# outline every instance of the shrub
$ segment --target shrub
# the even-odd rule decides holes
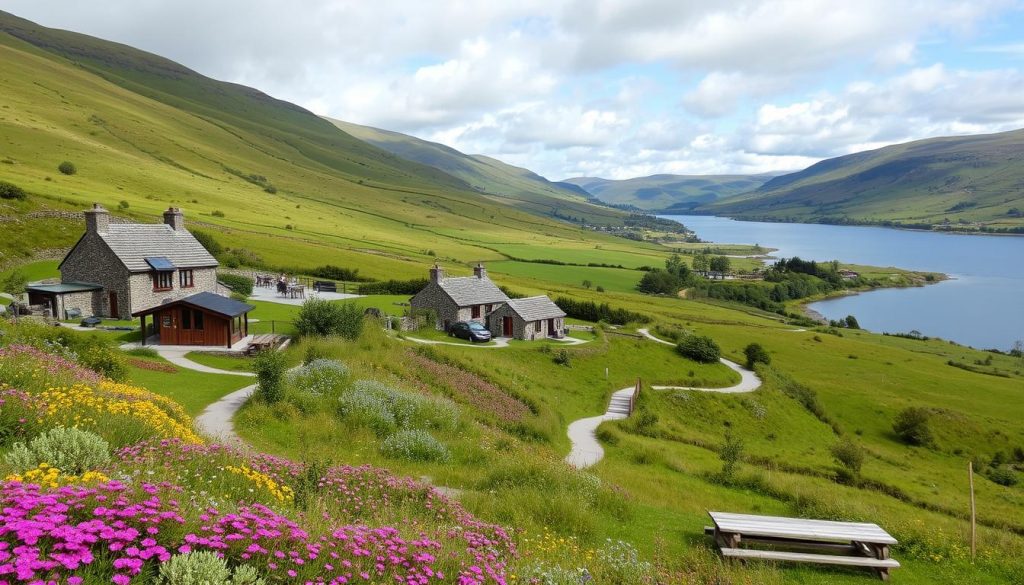
[[[926,408],[920,407],[908,407],[897,414],[893,424],[893,429],[900,440],[910,445],[925,446],[930,445],[933,441],[933,435],[929,424],[930,414]]]
[[[992,469],[988,474],[988,478],[993,482],[999,485],[1010,487],[1015,485],[1018,483],[1018,479],[1016,475],[1012,470],[1005,468],[998,468],[996,469]]]
[[[735,437],[731,431],[727,430],[725,434],[725,440],[719,452],[719,457],[723,463],[722,476],[727,480],[731,479],[734,473],[736,467],[742,457],[744,446],[741,440]]]
[[[78,352],[78,362],[89,369],[93,370],[114,381],[122,381],[127,377],[128,367],[123,355],[119,350],[102,343],[93,343]]]
[[[283,379],[287,368],[287,361],[283,353],[269,348],[259,353],[253,361],[253,369],[256,374],[258,385],[257,395],[270,404],[279,402],[283,397],[284,393]]]
[[[204,231],[190,228],[190,232],[210,254],[216,257],[220,257],[224,252],[224,248],[215,238],[212,234]]]
[[[19,442],[14,444],[11,450],[5,457],[6,463],[20,472],[36,468],[41,464],[47,464],[60,470],[66,474],[79,475],[86,471],[99,469],[110,461],[110,451],[108,442],[94,433],[73,428],[55,427],[37,436],[26,444]]]
[[[449,460],[451,456],[448,448],[427,432],[419,429],[398,431],[383,441],[380,449],[382,454],[388,457],[413,461],[423,461],[444,462]]]
[[[311,271],[311,275],[321,278],[342,281],[353,281],[366,280],[360,278],[358,274],[358,269],[353,269],[331,265],[324,265],[316,268]]]
[[[288,385],[318,396],[328,394],[334,394],[340,391],[347,381],[349,374],[349,368],[340,361],[319,358],[311,361],[288,375]]]
[[[863,448],[852,440],[847,438],[832,446],[831,451],[834,458],[842,467],[840,475],[840,479],[848,482],[859,477],[865,456]]]
[[[339,399],[339,412],[347,419],[356,424],[362,424],[371,428],[379,434],[384,434],[396,428],[404,429],[417,428],[454,429],[458,423],[458,407],[452,402],[446,399],[407,393],[376,381],[361,380],[354,383],[349,391],[345,392]]]
[[[259,578],[257,571],[252,566],[244,565],[236,567],[233,574],[228,568],[225,560],[219,557],[217,553],[210,551],[195,551],[184,554],[174,555],[167,562],[160,564],[158,585],[264,585],[264,580]]]
[[[554,355],[553,360],[555,364],[561,365],[567,367],[571,367],[571,357],[568,351],[564,348],[558,350]]]
[[[359,285],[359,294],[364,295],[414,295],[427,286],[430,282],[426,279],[414,279],[405,281],[392,280],[366,283]]]
[[[218,273],[217,280],[229,288],[235,293],[242,295],[246,298],[251,296],[253,290],[254,282],[252,278],[247,276],[227,273]]]
[[[130,203],[126,200],[121,200],[118,205],[119,210],[126,210],[130,208]]]
[[[747,361],[747,368],[753,370],[756,363],[769,364],[771,363],[771,358],[766,349],[758,343],[750,343],[745,347],[744,351]]]
[[[715,341],[709,337],[705,336],[690,335],[683,338],[676,347],[677,351],[680,355],[701,363],[712,363],[719,360],[721,354],[721,350]]]
[[[27,198],[26,192],[20,187],[12,183],[4,181],[0,181],[0,199],[10,199],[23,200]]]
[[[303,303],[295,322],[295,326],[301,336],[322,336],[337,335],[350,340],[357,339],[361,333],[364,322],[363,314],[354,303],[333,303],[319,298],[310,298]]]
[[[63,161],[57,167],[60,172],[65,175],[73,175],[77,173],[77,168],[72,162],[68,161]]]
[[[224,212],[223,212],[219,210],[215,210],[210,213],[214,217],[224,218],[225,216]]]
[[[604,321],[612,324],[623,325],[633,322],[642,324],[650,322],[651,318],[646,315],[624,309],[611,307],[608,303],[596,303],[592,301],[584,301],[566,297],[559,297],[553,300],[569,317],[593,322]],[[510,294],[510,298],[516,298]]]
[[[383,436],[395,430],[398,425],[390,398],[391,394],[386,392],[376,391],[370,388],[360,388],[343,394],[339,399],[339,411],[348,423],[367,427],[371,429],[377,434]]]

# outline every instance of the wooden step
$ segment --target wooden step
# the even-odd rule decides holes
[[[825,555],[817,554],[733,548],[722,548],[721,555],[731,558],[813,563],[874,568],[894,569],[900,567],[899,562],[893,559],[879,559],[867,557],[853,556]]]

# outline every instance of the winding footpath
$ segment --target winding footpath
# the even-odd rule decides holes
[[[629,417],[628,403],[632,398],[635,388],[631,387],[616,391],[613,395],[607,412],[603,415],[576,420],[569,425],[568,434],[572,447],[565,460],[570,466],[581,469],[595,465],[604,457],[604,451],[596,437],[596,429],[606,420],[619,420]],[[740,375],[741,379],[738,384],[723,388],[711,388],[672,386],[651,386],[655,390],[689,390],[730,394],[754,392],[763,383],[755,373],[734,362],[723,358],[719,361]],[[637,329],[638,333],[652,341],[674,347],[674,343],[657,338],[646,329]],[[625,400],[626,409],[622,408]]]
[[[469,347],[481,349],[486,349],[505,348],[509,347],[510,338],[504,337],[500,337],[492,339],[494,345],[480,345],[472,343],[465,343],[451,342],[436,340],[430,340],[413,337],[406,335],[403,339],[417,343],[427,345],[443,345],[461,347]],[[590,341],[570,337],[566,337],[562,339],[550,339],[566,346],[578,345],[587,343]]]

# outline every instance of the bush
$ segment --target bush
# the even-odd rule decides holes
[[[4,181],[0,181],[0,199],[10,199],[23,200],[27,198],[26,192],[20,187],[12,183]]]
[[[727,480],[732,478],[736,467],[741,459],[744,448],[742,441],[734,436],[732,432],[727,430],[725,434],[725,440],[719,452],[719,457],[723,463],[722,476]]]
[[[719,360],[721,353],[720,348],[714,340],[706,336],[689,335],[683,338],[675,348],[680,355],[701,363],[712,363]]]
[[[65,175],[73,175],[77,173],[77,168],[72,162],[68,161],[62,161],[58,166],[58,171]]]
[[[403,281],[393,280],[365,283],[359,286],[359,294],[364,295],[414,295],[424,288],[429,284],[429,280],[425,279],[412,279],[414,280]]]
[[[280,401],[284,395],[283,379],[287,368],[287,361],[283,353],[273,349],[269,349],[260,352],[253,361],[253,369],[256,374],[258,384],[257,395],[267,402],[272,404]]]
[[[933,436],[929,423],[930,413],[925,407],[908,407],[897,414],[893,424],[894,431],[901,441],[910,445],[925,446],[932,444]]]
[[[329,394],[337,394],[343,388],[349,377],[349,368],[340,361],[316,358],[288,375],[288,385],[293,388],[297,388],[303,391],[319,396]]]
[[[1010,487],[1015,485],[1018,483],[1018,479],[1016,475],[1012,470],[1005,468],[992,469],[988,474],[988,478],[993,482],[999,485]]]
[[[583,301],[563,296],[554,299],[555,304],[565,311],[568,317],[594,322],[603,321],[617,325],[624,325],[628,323],[648,323],[651,319],[647,315],[619,308],[613,308],[607,303],[596,303],[592,301]],[[516,298],[510,294],[510,298]]]
[[[425,431],[417,429],[399,431],[383,441],[380,450],[382,454],[388,457],[412,461],[437,462],[444,462],[449,460],[451,456],[447,447]]]
[[[253,278],[246,276],[227,273],[218,273],[217,280],[229,288],[235,293],[239,294],[247,298],[252,295],[254,284]]]
[[[748,369],[753,370],[756,363],[769,364],[771,363],[771,358],[766,349],[758,343],[751,343],[743,350],[747,360],[746,364]]]
[[[119,210],[126,210],[130,208],[130,203],[126,200],[121,200],[118,205]]]
[[[212,234],[201,230],[194,229],[190,229],[190,232],[211,255],[219,258],[224,253],[225,249],[215,238]]]
[[[224,212],[223,212],[219,210],[215,210],[210,213],[214,217],[224,218],[225,216]]]
[[[854,480],[859,477],[865,456],[863,448],[851,439],[847,438],[832,446],[831,451],[834,458],[843,468],[839,479],[846,480]]]
[[[55,427],[35,437],[27,444],[19,442],[14,444],[11,450],[5,457],[6,463],[20,472],[33,469],[44,463],[56,468],[66,474],[79,475],[87,471],[100,469],[110,461],[110,450],[108,442],[94,433],[73,428]]]
[[[553,360],[555,364],[560,365],[567,367],[571,367],[571,357],[568,351],[564,348],[559,350],[554,354]]]
[[[311,271],[311,275],[321,278],[340,281],[353,281],[366,280],[360,278],[358,274],[358,269],[353,269],[329,265],[324,265],[316,268]]]
[[[458,407],[447,399],[423,396],[402,391],[376,381],[362,380],[354,383],[349,391],[343,393],[339,400],[339,411],[349,422],[366,425],[379,434],[385,434],[395,429],[426,428],[452,430],[458,425]]]
[[[316,298],[310,298],[303,303],[294,325],[301,336],[322,336],[337,335],[350,340],[357,339],[361,333],[364,322],[363,314],[354,303],[332,303],[328,301]]]
[[[252,566],[244,565],[235,568],[233,576],[227,565],[226,561],[213,552],[209,551],[195,551],[184,554],[174,555],[166,562],[160,565],[158,585],[264,585],[264,580],[259,578],[257,571]]]
[[[102,343],[93,343],[78,352],[78,362],[89,369],[93,370],[114,381],[122,381],[128,376],[128,367],[123,355],[119,350]]]

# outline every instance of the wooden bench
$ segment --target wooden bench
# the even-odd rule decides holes
[[[315,291],[320,292],[337,292],[337,283],[332,281],[315,281],[313,287]]]
[[[277,346],[281,338],[281,336],[273,334],[263,334],[259,335],[255,335],[246,349],[246,355],[254,355],[266,349],[271,349]]]
[[[713,536],[724,557],[744,560],[751,559],[828,564],[870,568],[875,570],[882,580],[888,580],[890,569],[899,568],[899,563],[889,557],[890,547],[898,542],[876,524],[826,521],[716,512],[709,512],[715,526],[705,527],[705,533]],[[740,548],[740,543],[765,544],[773,546],[772,550]],[[807,550],[813,552],[800,552],[788,550],[777,550],[778,548]]]

